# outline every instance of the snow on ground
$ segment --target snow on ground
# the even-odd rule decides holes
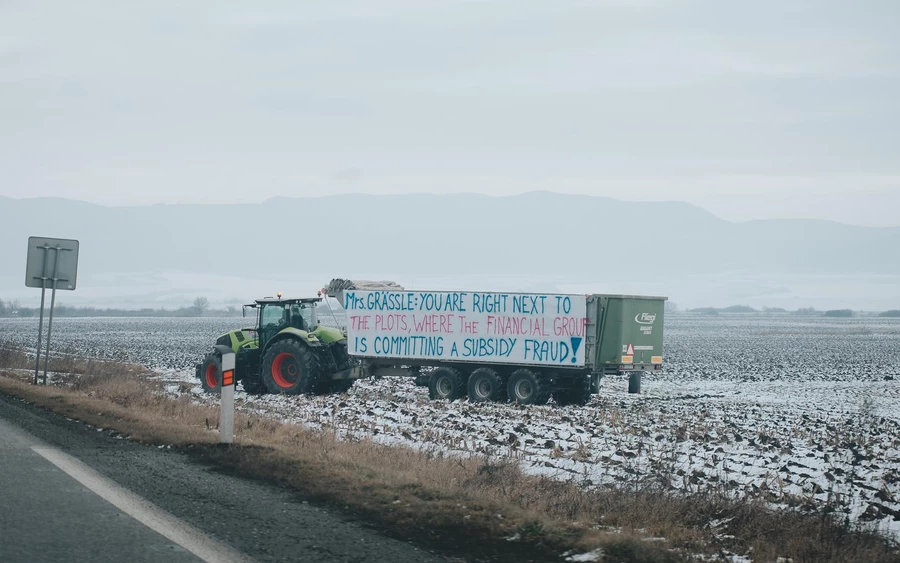
[[[237,391],[238,409],[318,428],[331,428],[346,436],[477,455],[503,456],[518,460],[527,471],[579,482],[587,487],[661,485],[677,491],[719,490],[740,498],[763,498],[774,505],[810,509],[830,507],[854,521],[870,522],[888,534],[900,531],[900,319],[834,319],[775,316],[722,315],[713,317],[674,315],[666,319],[666,369],[645,378],[641,395],[629,395],[624,377],[605,378],[600,393],[585,407],[521,407],[510,405],[433,402],[409,379],[360,380],[346,395],[312,397],[250,396]],[[193,366],[221,332],[252,323],[239,319],[61,319],[54,321],[55,346],[90,355],[140,363],[158,371],[172,393],[181,392],[183,382],[193,383]],[[36,323],[22,320],[0,320],[0,339],[29,345],[36,336]],[[215,401],[193,389],[197,401]]]

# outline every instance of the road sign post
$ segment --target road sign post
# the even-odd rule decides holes
[[[220,422],[219,427],[220,439],[220,443],[230,444],[233,443],[234,431],[234,391],[235,355],[232,349],[226,346],[218,345],[216,347],[221,355],[221,369],[219,374],[220,382]]]
[[[41,287],[41,306],[39,320],[38,338],[35,355],[34,385],[38,383],[38,378],[42,341],[42,333],[46,291],[48,282],[52,282],[52,289],[44,367],[42,383],[46,385],[53,317],[57,289],[74,290],[76,285],[79,244],[77,240],[40,237],[29,237],[26,264],[26,287]],[[52,269],[49,268],[51,252],[53,264]]]

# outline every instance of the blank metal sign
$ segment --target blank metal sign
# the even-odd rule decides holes
[[[57,290],[75,290],[76,284],[79,244],[77,240],[50,238],[42,237],[29,237],[26,267],[26,287],[42,288],[42,278],[47,277],[45,288],[53,289],[54,265],[57,266],[56,277],[58,279]],[[56,264],[57,252],[58,256],[58,264]]]

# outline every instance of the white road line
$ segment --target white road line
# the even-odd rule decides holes
[[[41,446],[32,446],[31,449],[90,490],[139,522],[189,551],[205,561],[212,563],[242,563],[252,561],[248,557],[191,526],[137,495],[123,488],[95,471],[77,459],[54,448]]]

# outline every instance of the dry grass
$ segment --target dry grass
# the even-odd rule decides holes
[[[39,366],[39,378],[43,376],[46,367],[47,372],[61,377],[63,383],[70,383],[73,375],[90,375],[94,376],[113,375],[145,375],[151,373],[147,369],[140,366],[104,360],[82,358],[72,354],[53,353],[45,367],[45,356],[42,354]],[[26,370],[33,372],[35,365],[33,351],[29,354],[5,342],[0,342],[0,368]]]
[[[93,425],[116,430],[138,441],[176,446],[207,463],[213,463],[244,476],[278,482],[313,500],[329,504],[380,526],[393,536],[415,541],[452,554],[496,561],[557,560],[563,551],[603,549],[607,561],[680,561],[692,554],[753,553],[756,561],[773,561],[778,557],[791,557],[793,562],[900,561],[900,557],[877,535],[835,522],[826,516],[812,517],[790,512],[774,512],[757,503],[738,503],[713,495],[676,496],[656,490],[585,490],[576,483],[526,475],[511,461],[450,457],[438,451],[427,452],[378,444],[369,440],[341,441],[331,432],[313,432],[294,425],[236,413],[236,445],[220,446],[215,428],[217,409],[191,403],[189,397],[167,398],[158,384],[132,375],[135,367],[106,364],[95,373],[84,371],[65,385],[53,387],[32,386],[27,373],[8,372],[0,380],[0,391]],[[0,366],[17,367],[18,357],[0,346]],[[87,363],[72,366],[87,371]]]
[[[0,367],[11,369],[25,369],[27,366],[28,359],[25,353],[18,349],[4,342],[0,342]]]

